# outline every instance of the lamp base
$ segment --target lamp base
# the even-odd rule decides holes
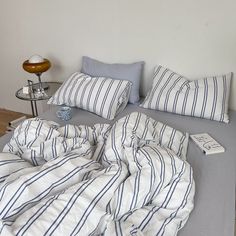
[[[37,83],[32,85],[32,90],[35,91],[40,91],[40,83]],[[42,88],[43,90],[47,90],[49,87],[48,83],[46,82],[42,82],[41,85],[42,83]]]

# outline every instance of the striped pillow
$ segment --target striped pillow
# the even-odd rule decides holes
[[[158,65],[155,69],[153,83],[152,87],[144,101],[140,106],[147,108],[159,110],[179,114],[209,119],[229,123],[228,110],[228,103],[230,91],[230,83],[233,73],[220,76],[214,76],[191,81],[176,73],[168,69]]]
[[[112,120],[120,112],[124,109],[127,104],[129,97],[131,87],[132,83],[128,81],[124,80],[116,80],[108,78],[100,77],[96,77],[94,78],[82,73],[76,72],[66,80],[55,94],[48,102],[48,104],[60,105],[64,105],[81,108],[88,111],[92,112],[107,119]]]

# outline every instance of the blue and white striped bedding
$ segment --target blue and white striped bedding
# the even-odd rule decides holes
[[[66,80],[53,96],[49,99],[48,104],[59,105],[66,105],[72,107],[77,107],[89,111],[98,115],[106,119],[113,120],[126,106],[128,102],[132,84],[130,81],[124,80],[117,80],[109,78],[101,77],[92,77],[83,73],[75,72]]]
[[[228,109],[228,104],[230,92],[230,85],[233,73],[229,73],[225,75],[208,77],[192,81],[176,73],[169,69],[159,65],[155,69],[152,87],[141,106],[145,108],[153,109],[163,111],[179,114],[209,119],[227,123],[229,122]]]
[[[105,124],[97,124],[93,127],[68,125],[61,127],[57,124],[36,118],[27,120],[16,129],[12,138],[4,149],[4,153],[0,154],[0,180],[2,171],[11,165],[10,170],[0,184],[0,235],[157,235],[175,235],[184,226],[193,207],[194,185],[192,170],[189,164],[184,160],[188,143],[188,135],[154,120],[141,113],[133,113],[119,120],[112,126]],[[18,168],[20,158],[25,164]]]

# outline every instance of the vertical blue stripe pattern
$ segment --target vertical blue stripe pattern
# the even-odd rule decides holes
[[[91,77],[88,75],[82,73],[76,72],[69,77],[62,85],[54,95],[54,96],[49,99],[48,104],[61,105],[65,105],[73,107],[77,107],[94,113],[104,118],[111,120],[115,118],[115,116],[125,108],[128,102],[132,84],[130,81],[122,80],[117,80],[109,78],[101,77]]]
[[[228,123],[229,121],[228,110],[228,106],[230,91],[230,83],[234,73],[225,74],[227,75],[209,77],[192,81],[162,66],[158,66],[155,68],[152,88],[148,93],[144,101],[140,106],[144,108],[159,110],[177,114],[198,117]]]
[[[105,124],[96,124],[92,127],[67,124],[61,127],[57,124],[36,118],[24,121],[15,131],[15,135],[5,147],[5,151],[16,153],[21,149],[21,157],[9,153],[0,155],[0,169],[6,172],[0,172],[0,235],[7,235],[103,235],[176,235],[179,229],[184,226],[194,205],[193,200],[195,190],[192,169],[186,160],[186,152],[188,144],[188,134],[182,132],[149,117],[142,113],[134,112],[120,119],[112,126]],[[5,167],[9,167],[7,173]],[[33,160],[30,165],[29,160]],[[40,157],[45,161],[44,164]]]

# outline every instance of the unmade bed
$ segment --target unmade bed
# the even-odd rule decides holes
[[[71,124],[92,126],[96,123],[112,123],[124,116],[133,112],[140,112],[145,114],[156,120],[161,122],[181,131],[187,132],[191,134],[196,133],[206,132],[211,135],[225,147],[226,153],[205,156],[190,139],[189,142],[187,156],[187,160],[190,164],[193,170],[193,175],[195,182],[195,188],[194,207],[185,226],[179,231],[178,235],[183,236],[226,236],[233,235],[234,230],[235,208],[235,178],[236,130],[236,112],[230,112],[230,123],[226,124],[202,119],[183,116],[157,111],[146,109],[133,105],[129,104],[122,113],[118,115],[114,121],[109,121],[98,116],[80,109],[73,108],[72,119],[67,122]],[[40,117],[47,120],[52,120],[64,126],[65,122],[58,119],[56,116],[57,107],[52,107],[49,111],[41,115]],[[10,140],[11,133],[0,138],[1,148]]]

